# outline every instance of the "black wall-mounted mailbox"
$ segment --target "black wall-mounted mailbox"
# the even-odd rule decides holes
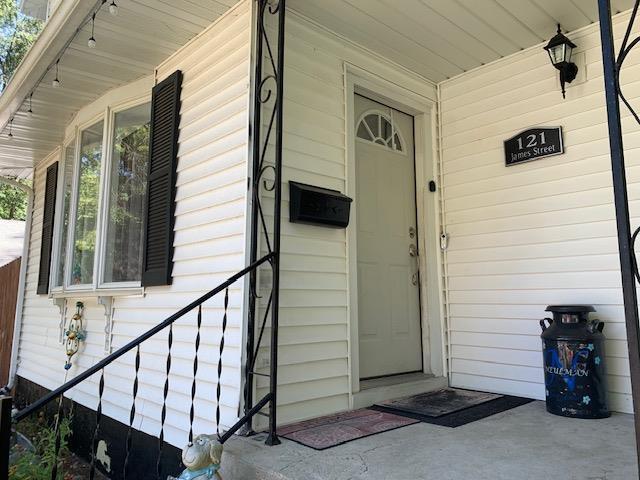
[[[343,194],[338,191],[291,181],[289,182],[290,192],[290,221],[293,223],[302,223],[335,227],[343,228],[347,227],[349,221],[350,207],[352,199]]]

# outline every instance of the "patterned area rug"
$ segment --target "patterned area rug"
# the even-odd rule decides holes
[[[351,441],[420,422],[418,420],[404,417],[385,412],[363,409],[344,413],[322,417],[281,427],[277,432],[281,436],[317,450],[322,450],[346,443]]]
[[[503,395],[468,390],[449,388],[437,391],[424,393],[378,403],[376,406],[391,409],[400,414],[406,413],[415,414],[436,418],[501,398]]]

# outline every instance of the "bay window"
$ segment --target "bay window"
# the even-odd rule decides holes
[[[107,311],[113,296],[141,292],[141,287],[168,286],[172,281],[174,225],[182,72],[178,70],[154,85],[150,92],[151,102],[140,100],[114,106],[105,106],[104,113],[83,124],[70,126],[67,131],[72,133],[64,143],[56,160],[48,164],[43,199],[40,255],[37,294],[51,294],[56,300],[56,306],[65,305],[57,299],[69,296],[97,296]],[[97,105],[93,104],[77,114],[77,118],[95,115]]]
[[[139,287],[141,279],[143,222],[149,149],[150,103],[113,111],[109,110],[104,117],[79,130],[76,138],[63,149],[63,167],[59,176],[61,195],[59,209],[56,255],[53,260],[53,288],[73,291]]]

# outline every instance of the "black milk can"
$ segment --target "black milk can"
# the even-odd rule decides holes
[[[547,307],[546,311],[553,312],[553,319],[547,318],[540,320],[543,352],[547,412],[561,416],[583,418],[605,418],[611,416],[608,409],[605,361],[605,337],[602,332],[605,323],[595,320],[589,320],[588,315],[596,310],[591,306],[583,305],[557,305]]]

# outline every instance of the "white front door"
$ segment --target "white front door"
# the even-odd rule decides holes
[[[359,95],[355,95],[357,254],[357,266],[359,361],[360,378],[362,379],[422,370],[422,349],[421,334],[417,239],[413,117]]]

